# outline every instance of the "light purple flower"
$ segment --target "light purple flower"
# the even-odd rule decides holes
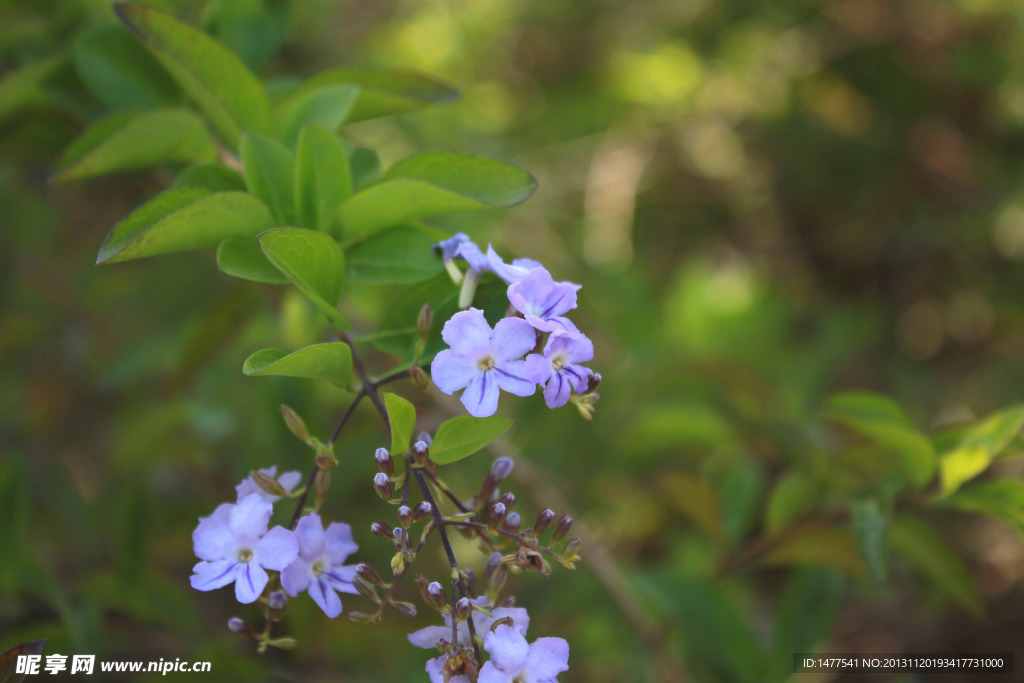
[[[441,337],[451,348],[439,352],[431,365],[431,374],[434,382],[442,392],[450,395],[465,387],[461,400],[471,415],[482,417],[493,415],[497,408],[500,389],[519,396],[531,396],[537,385],[525,375],[525,365],[521,358],[536,345],[536,336],[532,326],[518,318],[506,318],[499,321],[492,331],[481,310],[472,308],[456,313],[444,326]]]
[[[471,269],[481,274],[490,270],[490,264],[488,259],[477,245],[471,241],[466,241],[460,244],[456,252],[456,256],[465,260]]]
[[[491,270],[500,278],[509,284],[513,284],[522,280],[533,270],[542,267],[540,263],[532,259],[526,258],[521,258],[513,260],[511,264],[506,264],[503,260],[495,251],[489,243],[487,251],[487,260]]]
[[[193,534],[194,552],[202,561],[195,565],[191,579],[192,588],[203,591],[213,590],[235,582],[236,597],[240,603],[252,603],[260,596],[269,579],[266,570],[280,571],[294,561],[298,554],[299,546],[294,534],[280,525],[266,531],[272,511],[272,504],[264,500],[257,494],[244,497],[238,504],[223,504],[209,517],[201,519]]]
[[[282,588],[294,599],[302,590],[308,590],[310,596],[329,618],[336,618],[342,611],[342,603],[336,591],[354,594],[359,592],[352,586],[357,565],[342,565],[348,557],[359,548],[353,539],[350,525],[341,523],[331,523],[325,533],[320,516],[314,512],[300,519],[295,531],[299,547],[298,557],[284,569],[281,575]]]
[[[488,632],[494,621],[507,617],[513,620],[513,629],[524,636],[529,625],[529,617],[525,608],[517,608],[499,607],[490,610],[490,616],[478,610],[474,610],[471,616],[477,635],[481,635]],[[409,642],[415,646],[427,649],[433,649],[441,640],[450,641],[452,632],[452,619],[450,615],[444,616],[445,626],[432,626],[421,629],[408,635]],[[457,628],[457,635],[460,643],[466,645],[470,643],[469,627],[467,622],[461,622]],[[476,605],[487,608],[490,603],[485,595],[471,601]],[[439,659],[443,662],[443,657]]]
[[[530,354],[525,360],[525,371],[530,380],[544,386],[544,397],[548,407],[555,408],[565,405],[569,400],[572,389],[581,394],[587,389],[589,377],[593,374],[591,370],[578,364],[593,359],[594,350],[592,342],[582,334],[570,334],[562,332],[556,332],[551,334],[545,346],[543,354]]]
[[[509,300],[513,307],[524,315],[527,322],[537,329],[544,332],[563,331],[578,333],[578,329],[564,314],[577,306],[576,293],[581,286],[568,282],[555,282],[548,271],[541,266],[532,270],[521,280],[510,285],[507,292]]]
[[[273,495],[265,491],[256,484],[250,475],[236,486],[237,496],[237,501],[240,502],[244,497],[254,494],[258,495],[267,502],[273,503],[281,499],[280,496]],[[298,485],[302,478],[302,474],[297,471],[284,472],[280,477],[276,477],[277,465],[258,471],[276,479],[279,484],[289,493]]]
[[[434,249],[441,251],[443,260],[447,262],[454,259],[459,248],[462,244],[470,241],[466,234],[459,232],[454,235],[450,238],[442,241],[434,245]]]
[[[427,661],[426,665],[426,669],[431,683],[470,683],[468,676],[464,675],[452,676],[447,682],[444,677],[443,668],[447,655],[440,655],[442,656]]]
[[[556,683],[558,674],[568,670],[569,646],[563,638],[539,638],[532,644],[528,644],[523,634],[505,625],[500,625],[492,632],[485,633],[484,647],[491,657],[480,671],[478,683]]]

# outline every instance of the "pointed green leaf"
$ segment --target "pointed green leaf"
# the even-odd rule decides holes
[[[998,454],[1008,447],[1024,426],[1024,406],[1019,405],[999,412],[968,429],[957,446],[941,456],[939,464],[941,484],[941,495],[949,495],[958,489],[962,484],[986,470]]]
[[[814,652],[818,646],[828,635],[839,613],[845,581],[841,573],[825,569],[804,569],[793,573],[787,582],[778,606],[768,674],[763,680],[781,682],[791,679],[793,652]]]
[[[888,523],[888,516],[877,500],[871,499],[853,500],[850,507],[853,530],[861,556],[872,578],[877,582],[884,582],[886,577],[886,538]]]
[[[392,436],[391,453],[396,460],[402,460],[401,456],[405,454],[409,449],[413,432],[415,427],[416,412],[414,406],[408,401],[394,393],[384,393],[382,397],[388,414]]]
[[[411,157],[397,163],[385,175],[382,181],[357,193],[342,205],[339,213],[346,235],[357,238],[416,219],[455,212],[500,207],[509,207],[525,201],[536,189],[536,181],[530,174],[517,166],[482,156],[443,152],[429,152]]]
[[[353,122],[388,115],[427,105],[454,102],[460,97],[458,91],[447,85],[417,72],[383,70],[348,67],[341,67],[319,73],[310,78],[304,89],[314,90],[327,85],[348,84],[360,86],[359,96],[347,120]]]
[[[225,240],[218,246],[216,258],[218,269],[231,276],[246,280],[271,284],[285,284],[290,280],[271,264],[259,246],[257,239],[253,236],[245,237],[232,237]]]
[[[933,528],[920,519],[909,517],[897,517],[890,522],[889,543],[891,550],[916,567],[920,573],[928,579],[936,589],[959,604],[975,616],[980,616],[984,610],[983,603],[971,576],[959,558]]]
[[[247,358],[243,366],[243,373],[248,376],[257,376],[272,375],[328,380],[345,387],[352,381],[352,369],[351,350],[348,345],[342,342],[330,342],[305,347],[289,354],[275,349],[266,349],[255,352]]]
[[[666,494],[665,503],[674,510],[695,523],[719,544],[725,540],[725,531],[722,516],[722,505],[717,491],[707,479],[689,474],[679,473],[664,473],[659,479],[659,489]]]
[[[58,182],[83,179],[117,171],[135,170],[162,163],[201,161],[212,161],[216,155],[214,143],[203,121],[191,111],[180,109],[163,109],[141,112],[116,112],[93,123],[68,147],[59,164],[54,180]]]
[[[233,169],[218,163],[201,163],[189,167],[182,171],[175,180],[174,187],[198,187],[207,189],[212,192],[229,191],[246,191],[245,181],[239,173]]]
[[[251,131],[269,134],[272,129],[270,102],[260,83],[235,54],[211,37],[165,12],[145,4],[121,2],[114,4],[114,10],[120,20],[146,44],[199,107],[230,146],[237,148],[243,131]]]
[[[183,94],[179,86],[157,59],[122,25],[103,25],[87,33],[74,43],[72,53],[76,70],[82,81],[91,92],[110,108],[149,109],[178,105],[183,101]]]
[[[330,236],[323,233],[299,228],[275,228],[258,235],[259,244],[269,261],[300,289],[337,327],[350,328],[350,323],[337,309],[345,277],[345,261],[344,254],[340,247]]]
[[[290,145],[294,144],[304,126],[311,124],[318,125],[333,134],[337,132],[350,113],[359,93],[359,87],[351,85],[329,85],[315,88],[300,88],[292,92],[278,105],[275,112],[281,139]]]
[[[951,496],[937,503],[944,507],[951,507],[959,510],[998,517],[1008,522],[1024,534],[1024,481],[1016,479],[999,479],[994,481],[979,483],[960,490]]]
[[[433,278],[445,270],[440,256],[432,251],[438,240],[419,228],[400,226],[372,236],[354,245],[348,253],[348,275],[350,279],[370,283],[415,283]]]
[[[380,178],[382,171],[382,167],[379,155],[375,150],[363,147],[352,147],[348,149],[349,162],[351,173],[353,191],[360,191]]]
[[[814,508],[820,498],[820,489],[816,482],[806,474],[794,471],[788,473],[779,480],[769,497],[765,515],[765,528],[768,533],[775,534],[794,522],[798,521]]]
[[[50,100],[45,88],[47,81],[68,64],[65,56],[55,56],[39,61],[30,63],[25,66],[4,74],[0,81],[0,122],[4,121],[26,108],[48,104]]]
[[[462,416],[448,420],[438,427],[430,451],[430,458],[438,464],[448,464],[462,459],[480,450],[507,430],[515,422],[511,418],[495,417],[480,418],[468,416]]]
[[[245,181],[249,191],[270,207],[278,226],[295,226],[295,199],[294,194],[295,161],[291,152],[278,142],[257,133],[245,133],[240,142],[240,154]]]
[[[853,534],[848,529],[832,528],[822,528],[808,531],[788,538],[779,543],[763,556],[762,563],[768,566],[807,566],[832,567],[854,576],[864,576],[865,566],[859,554]]]
[[[146,203],[120,222],[109,232],[100,248],[96,263],[111,263],[168,253],[216,246],[227,237],[255,235],[272,225],[271,217],[264,204],[249,194],[237,192],[223,192],[213,193],[201,188],[187,187],[168,190]]]
[[[311,124],[302,129],[298,145],[295,172],[295,187],[294,191],[298,224],[302,227],[324,231],[329,230],[339,206],[352,192],[348,158],[343,144],[335,135],[316,125]]]

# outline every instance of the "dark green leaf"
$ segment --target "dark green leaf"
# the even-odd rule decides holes
[[[995,457],[1008,446],[1024,427],[1024,406],[1015,406],[995,414],[966,430],[962,439],[955,448],[941,456],[939,463],[942,495],[948,495],[955,491],[964,483],[987,469]]]
[[[258,240],[254,236],[228,238],[219,245],[216,256],[218,269],[229,275],[246,280],[271,284],[285,284],[290,280],[271,264],[259,246]]]
[[[337,327],[347,328],[351,326],[347,320],[337,309],[345,277],[345,261],[343,251],[331,237],[323,233],[299,228],[276,228],[260,234],[258,238],[260,246],[269,261],[300,289],[328,318]]]
[[[360,191],[378,179],[383,171],[379,156],[375,150],[362,147],[352,147],[348,153],[352,179],[353,191]]]
[[[276,115],[281,139],[290,145],[295,143],[303,127],[312,124],[322,127],[332,134],[336,133],[348,116],[359,93],[359,88],[351,85],[331,85],[317,88],[300,88],[288,95],[276,108]]]
[[[69,146],[58,165],[54,181],[78,180],[117,171],[135,170],[161,163],[203,161],[212,161],[216,155],[214,144],[203,121],[191,111],[180,109],[161,109],[142,112],[116,112],[92,124]]]
[[[814,652],[819,644],[827,637],[838,615],[845,583],[843,575],[837,572],[823,569],[805,569],[794,572],[786,584],[777,611],[776,622],[767,680],[780,682],[789,680],[792,675],[792,661],[794,652]]]
[[[762,563],[767,566],[832,567],[854,576],[864,576],[865,567],[858,551],[854,536],[849,530],[836,528],[822,528],[809,530],[803,533],[789,537],[779,543],[763,556]]]
[[[270,207],[278,226],[295,226],[295,161],[291,152],[278,142],[257,133],[245,133],[240,142],[240,153],[244,176],[248,190]]]
[[[246,193],[234,192],[209,193],[206,189],[189,187],[168,190],[143,205],[119,223],[109,232],[100,248],[97,263],[112,263],[167,253],[215,246],[228,237],[237,236],[256,235],[272,224],[271,216],[264,205],[256,198]]]
[[[4,75],[0,80],[0,123],[27,108],[44,105],[50,102],[50,97],[45,88],[45,83],[68,63],[64,56],[56,56],[31,63]]]
[[[940,506],[946,506],[969,512],[990,515],[1004,519],[1024,534],[1024,481],[1016,479],[1000,479],[994,481],[979,483],[960,490],[951,496],[939,502]]]
[[[409,449],[413,432],[415,427],[416,413],[414,406],[403,398],[392,393],[385,393],[382,395],[389,419],[392,437],[391,452],[395,459],[399,460]]]
[[[307,125],[302,131],[299,139],[296,162],[294,192],[299,226],[322,231],[329,231],[339,206],[352,192],[348,158],[343,144],[335,135],[316,125]]]
[[[896,517],[890,522],[889,543],[891,550],[915,566],[920,573],[928,579],[936,589],[959,604],[972,614],[980,616],[984,610],[982,602],[973,580],[961,561],[936,531],[920,519],[909,517]]]
[[[351,351],[348,345],[342,342],[330,342],[305,347],[289,354],[275,349],[265,349],[254,353],[247,358],[243,367],[243,373],[248,376],[274,375],[328,380],[345,387],[352,381],[352,368]]]
[[[218,163],[192,165],[180,173],[174,183],[174,187],[197,187],[204,188],[212,192],[229,191],[246,191],[245,181],[239,173],[228,167]]]
[[[888,516],[876,499],[863,499],[851,501],[851,518],[853,529],[861,556],[872,578],[877,582],[884,582],[886,578],[886,555],[887,549],[886,538],[888,523]]]
[[[788,473],[779,480],[769,497],[765,517],[765,528],[768,533],[773,534],[782,530],[794,522],[798,521],[815,507],[819,498],[819,486],[811,477],[801,472],[794,472]]]
[[[448,464],[462,459],[480,450],[507,430],[514,423],[513,419],[502,417],[479,418],[468,416],[462,416],[448,420],[438,427],[430,451],[431,460],[438,464]]]
[[[154,53],[204,113],[227,143],[236,149],[243,132],[250,131],[269,134],[272,129],[270,102],[260,83],[235,54],[211,37],[165,12],[144,4],[122,2],[114,4],[115,13]]]
[[[92,30],[76,41],[73,47],[74,65],[81,80],[95,96],[110,108],[147,109],[177,105],[182,102],[182,92],[176,82],[151,53],[145,49],[133,35],[122,26],[106,25]]]
[[[440,82],[418,73],[409,71],[393,71],[343,67],[322,72],[313,76],[303,88],[312,90],[328,85],[349,84],[360,86],[359,96],[353,110],[348,117],[349,121],[358,121],[388,115],[431,104],[453,102],[459,98],[458,91]]]
[[[400,226],[373,236],[354,245],[348,253],[348,275],[351,280],[373,283],[416,283],[432,278],[445,271],[440,256],[434,253],[432,247],[438,240],[419,228]]]

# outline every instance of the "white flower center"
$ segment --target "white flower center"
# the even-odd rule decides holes
[[[311,570],[314,576],[318,578],[324,573],[328,570],[326,558],[321,558],[312,565]]]
[[[569,364],[569,360],[564,353],[555,353],[551,359],[551,364],[553,371],[557,372],[559,371]]]
[[[251,549],[246,547],[242,547],[244,548],[239,549],[237,556],[239,561],[243,563],[247,563],[251,561],[253,557],[253,553]]]
[[[486,372],[492,370],[495,366],[495,360],[489,355],[487,355],[477,361],[478,368],[482,372]]]

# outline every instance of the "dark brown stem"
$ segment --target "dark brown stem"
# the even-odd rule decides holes
[[[515,540],[521,544],[535,551],[546,554],[556,559],[562,557],[549,548],[541,546],[521,535],[504,529],[498,528],[491,529],[486,525],[479,523],[460,520],[446,520],[444,523],[449,526],[456,526],[470,528],[480,531],[482,533],[486,533],[489,529],[508,538]]]

